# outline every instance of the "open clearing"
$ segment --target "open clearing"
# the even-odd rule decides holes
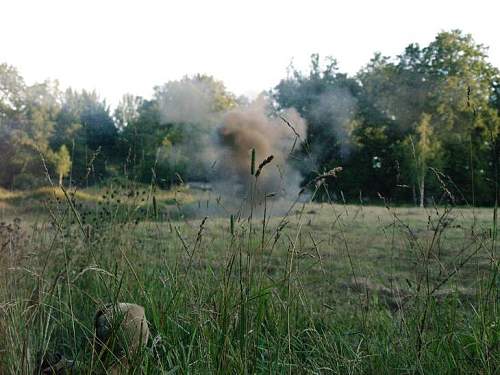
[[[7,373],[32,373],[37,352],[59,352],[74,360],[79,374],[100,370],[92,353],[94,311],[107,302],[124,301],[144,305],[152,337],[142,356],[134,359],[134,370],[145,373],[498,373],[500,366],[498,295],[498,234],[493,209],[437,207],[423,209],[404,207],[345,205],[336,203],[287,202],[286,209],[271,200],[237,216],[234,210],[210,209],[225,203],[207,193],[193,193],[187,189],[158,193],[149,188],[112,187],[66,194],[58,188],[42,190],[23,195],[3,192],[0,202],[2,247],[1,254],[0,367]]]

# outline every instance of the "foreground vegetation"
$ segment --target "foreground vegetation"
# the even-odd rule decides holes
[[[94,312],[104,304],[117,300],[145,305],[152,336],[141,358],[133,358],[135,373],[339,373],[343,374],[378,373],[468,373],[497,374],[500,369],[500,348],[499,275],[496,208],[459,208],[447,206],[425,208],[391,207],[381,199],[379,206],[347,205],[340,202],[310,203],[312,197],[298,196],[290,202],[248,199],[243,209],[222,198],[184,188],[166,193],[149,186],[115,183],[78,192],[53,188],[21,193],[1,192],[0,374],[32,374],[38,358],[49,352],[59,352],[74,360],[77,373],[94,373],[100,371],[92,350]]]

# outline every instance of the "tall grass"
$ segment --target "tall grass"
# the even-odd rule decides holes
[[[31,374],[42,357],[57,352],[74,361],[74,372],[81,374],[105,372],[92,352],[94,311],[111,302],[133,302],[144,306],[153,336],[141,355],[130,359],[130,372],[150,374],[173,373],[269,373],[336,373],[340,374],[385,373],[500,373],[500,334],[497,208],[471,211],[450,206],[425,209],[405,209],[390,207],[349,206],[341,202],[311,203],[315,193],[320,191],[334,174],[326,174],[314,181],[316,191],[307,199],[302,191],[282,215],[272,216],[276,203],[270,196],[259,196],[258,179],[267,163],[256,168],[253,157],[254,185],[244,205],[223,217],[190,217],[179,202],[172,211],[163,206],[154,184],[146,188],[123,184],[103,188],[96,202],[71,190],[59,190],[46,201],[43,211],[12,221],[8,214],[0,228],[1,245],[0,374]],[[206,204],[222,205],[220,198]]]

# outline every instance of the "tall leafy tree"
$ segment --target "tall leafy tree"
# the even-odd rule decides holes
[[[63,179],[69,172],[71,168],[71,158],[68,150],[65,145],[62,145],[58,151],[54,154],[53,158],[55,166],[56,171],[58,175],[59,185],[63,185]]]
[[[452,178],[464,196],[471,203],[487,203],[493,185],[487,181],[494,177],[488,172],[493,169],[486,164],[491,159],[492,149],[492,138],[498,123],[497,114],[493,113],[490,106],[494,93],[494,84],[498,81],[499,71],[488,62],[486,47],[475,43],[471,35],[454,30],[438,34],[436,38],[423,52],[423,63],[430,77],[437,81],[439,89],[434,91],[431,100],[436,126],[436,135],[441,141],[445,158],[444,172]]]
[[[55,120],[60,109],[59,94],[57,82],[48,81],[30,86],[26,85],[21,77],[15,69],[3,63],[0,67],[0,151],[2,155],[3,167],[0,173],[0,184],[9,187],[27,187],[43,183],[45,169],[51,167],[53,152],[49,145],[49,140],[53,133]]]
[[[418,182],[419,188],[420,200],[419,198],[420,207],[424,207],[425,197],[425,183],[429,165],[433,158],[435,158],[439,148],[439,141],[433,139],[433,132],[431,124],[432,116],[426,113],[423,113],[416,130],[418,137],[418,141],[415,146],[415,158],[416,170],[415,174]]]
[[[55,125],[56,130],[51,140],[52,147],[57,150],[64,144],[70,151],[73,162],[72,175],[80,184],[84,180],[96,180],[106,177],[109,173],[109,164],[119,163],[117,149],[118,131],[105,101],[100,100],[95,92],[88,92],[84,90],[80,92],[69,89],[63,94],[62,107]]]

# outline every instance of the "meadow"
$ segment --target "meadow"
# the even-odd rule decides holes
[[[382,198],[376,205],[352,204],[336,201],[316,203],[306,193],[284,202],[267,195],[260,201],[250,198],[238,205],[212,192],[180,187],[166,192],[151,186],[118,181],[82,190],[54,187],[22,192],[0,191],[0,374],[33,374],[41,357],[58,353],[74,361],[73,370],[76,374],[105,373],[92,352],[95,311],[104,304],[119,301],[144,305],[152,336],[141,354],[131,359],[130,373],[159,374],[262,374],[403,374],[498,374],[500,370],[499,256],[497,209],[447,206],[412,207],[393,206]]]

